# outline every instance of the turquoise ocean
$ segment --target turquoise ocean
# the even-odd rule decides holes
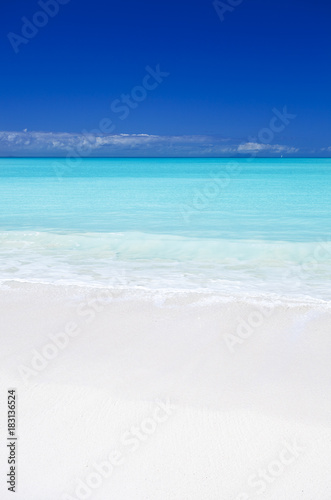
[[[120,287],[177,290],[202,290],[215,291],[233,296],[251,296],[272,295],[320,300],[330,300],[331,256],[331,160],[327,159],[95,159],[13,159],[0,159],[0,281],[4,287],[8,281],[72,284],[100,287]]]

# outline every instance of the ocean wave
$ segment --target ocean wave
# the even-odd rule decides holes
[[[299,242],[245,240],[187,237],[182,235],[152,234],[136,232],[110,233],[92,233],[13,231],[0,232],[0,281],[4,283],[13,280],[35,282],[69,284],[83,284],[91,286],[142,287],[153,289],[199,289],[230,293],[253,294],[274,293],[291,297],[309,297],[329,300],[329,282],[331,275],[331,241]]]

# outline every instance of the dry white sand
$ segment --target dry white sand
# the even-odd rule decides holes
[[[0,499],[35,500],[91,499],[100,500],[239,500],[261,498],[277,500],[331,500],[330,466],[331,450],[330,395],[331,309],[324,305],[224,299],[193,293],[124,293],[69,287],[13,283],[0,291],[1,307],[1,382]],[[16,387],[18,396],[18,474],[16,495],[6,490],[6,395],[8,387]]]

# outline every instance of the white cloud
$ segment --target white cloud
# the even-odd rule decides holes
[[[294,153],[300,150],[297,148],[277,144],[273,145],[252,142],[248,142],[240,145],[238,148],[238,153],[252,152],[269,152],[282,153],[289,154]]]
[[[291,154],[298,152],[297,148],[276,144],[265,144],[253,142],[241,142],[222,137],[209,135],[179,135],[167,136],[142,133],[138,134],[126,134],[98,135],[90,133],[42,132],[36,132],[25,130],[19,132],[5,131],[0,131],[0,155],[26,156],[65,156],[73,154],[77,156],[119,156],[123,155],[170,156],[224,156],[252,154],[268,154],[272,155]]]

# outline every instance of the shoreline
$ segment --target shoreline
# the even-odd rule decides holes
[[[293,307],[313,307],[331,310],[331,300],[305,295],[288,295],[264,291],[258,294],[251,291],[233,292],[207,288],[178,288],[164,287],[156,288],[148,286],[138,285],[133,285],[113,286],[105,284],[94,284],[87,282],[64,282],[60,280],[52,282],[35,281],[22,279],[5,279],[0,281],[0,292],[26,292],[29,288],[33,291],[44,290],[64,292],[66,296],[80,294],[87,295],[101,290],[101,295],[107,303],[107,292],[108,294],[108,301],[145,300],[166,300],[174,298],[179,299],[187,298],[189,301],[196,298],[202,299],[202,304],[209,299],[214,303],[240,303],[254,305],[276,306]]]

